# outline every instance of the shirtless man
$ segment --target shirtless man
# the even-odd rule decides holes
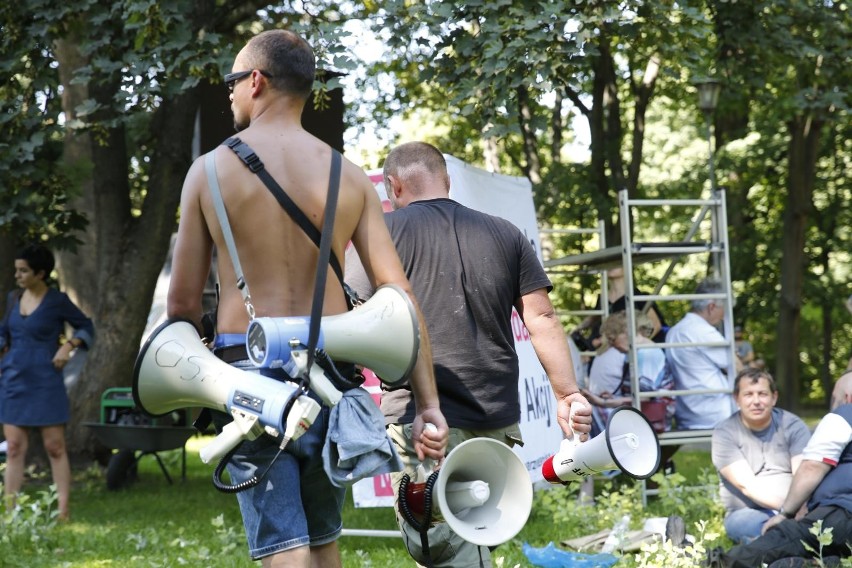
[[[294,32],[275,30],[258,34],[238,53],[227,81],[236,130],[262,161],[266,169],[318,229],[322,226],[333,150],[301,127],[301,114],[314,82],[315,60],[311,47]],[[262,558],[262,566],[340,567],[340,557],[336,542],[340,534],[344,490],[333,486],[323,471],[321,451],[327,428],[328,407],[324,407],[311,428],[294,444],[290,444],[267,475],[268,482],[237,494],[253,560]],[[259,179],[228,147],[220,146],[213,151],[222,195],[256,317],[310,314],[318,253],[317,247],[291,219]],[[249,319],[214,208],[202,157],[192,164],[182,190],[181,213],[168,298],[168,316],[188,318],[200,326],[202,315],[201,299],[214,245],[218,253],[218,275],[221,288],[215,348],[242,346]],[[360,168],[344,159],[331,250],[341,260],[346,244],[352,240],[374,285],[397,284],[414,299],[383,219],[382,209],[372,184]],[[414,428],[418,454],[438,460],[444,456],[449,430],[439,407],[427,330],[420,316],[421,352],[410,381],[416,397],[417,415]],[[228,467],[234,483],[264,469],[278,445],[265,435],[256,440],[244,443]],[[329,271],[322,314],[337,314],[347,311],[344,293],[333,271]],[[245,354],[225,361],[246,369]],[[435,432],[423,431],[426,421],[438,426]]]

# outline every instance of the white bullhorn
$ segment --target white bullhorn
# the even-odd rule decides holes
[[[482,546],[497,546],[513,538],[524,526],[531,511],[533,496],[532,484],[524,463],[506,444],[490,438],[475,438],[466,441],[456,447],[444,460],[433,488],[433,494],[441,514],[452,530],[466,541]],[[411,483],[405,495],[400,495],[400,507],[407,506],[414,515],[423,515],[423,483]]]
[[[372,370],[385,383],[394,383],[406,378],[416,363],[419,349],[419,324],[413,304],[406,293],[397,285],[384,285],[379,287],[371,298],[348,313],[321,318],[320,335],[317,347],[329,354],[333,360],[359,364]],[[259,367],[287,367],[290,363],[292,350],[307,345],[310,317],[263,317],[254,319],[250,324],[247,335],[247,351],[252,362]]]
[[[180,408],[203,407],[230,413],[234,418],[213,441],[199,452],[204,463],[220,458],[243,439],[254,439],[264,432],[277,437],[282,434],[289,439],[296,439],[312,424],[320,408],[316,401],[302,394],[298,395],[291,410],[285,415],[286,405],[299,389],[293,384],[234,368],[215,357],[202,342],[194,325],[186,320],[168,320],[154,330],[138,355],[133,374],[133,396],[137,407],[150,415],[159,416]]]
[[[625,406],[617,409],[610,415],[605,432],[584,443],[577,443],[577,436],[562,441],[559,452],[546,459],[542,467],[542,474],[547,481],[556,484],[581,480],[590,475],[614,469],[619,469],[629,476],[638,479],[647,479],[659,468],[660,454],[659,442],[651,424],[641,412],[632,407]]]

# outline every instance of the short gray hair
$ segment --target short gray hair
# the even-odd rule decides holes
[[[712,294],[724,292],[724,287],[721,281],[712,278],[708,278],[699,283],[695,291],[696,294]],[[706,309],[710,303],[723,304],[725,300],[703,298],[691,300],[691,308],[693,312],[700,312]]]
[[[419,197],[423,192],[423,186],[427,185],[427,181],[436,178],[440,179],[444,190],[449,191],[450,181],[445,158],[437,147],[425,142],[416,141],[402,144],[397,146],[389,153],[384,162],[383,169],[383,175],[386,189],[390,187],[388,177],[392,176],[403,179],[408,183],[412,194]]]

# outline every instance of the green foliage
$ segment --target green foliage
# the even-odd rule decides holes
[[[646,518],[676,515],[683,517],[689,535],[693,537],[691,544],[683,548],[661,541],[644,543],[638,553],[623,553],[618,565],[646,568],[669,566],[680,568],[693,568],[710,548],[731,546],[726,538],[723,524],[724,510],[718,498],[718,475],[708,467],[709,453],[701,451],[683,451],[677,455],[678,465],[685,473],[657,474],[651,479],[659,484],[659,495],[648,499],[647,506],[642,503],[639,483],[619,477],[602,483],[592,506],[582,505],[577,501],[577,485],[536,492],[530,523],[522,534],[528,534],[530,526],[543,526],[550,522],[558,527],[558,534],[554,537],[544,534],[535,537],[534,542],[560,541],[612,528],[624,514],[631,515],[631,529],[639,529]]]
[[[641,550],[634,558],[636,568],[657,568],[663,566],[675,568],[692,568],[699,566],[719,537],[719,533],[707,532],[707,522],[699,521],[694,524],[696,530],[695,541],[684,547],[676,546],[671,540],[648,543],[642,545]]]
[[[59,246],[73,247],[78,240],[71,233],[84,227],[86,219],[68,207],[69,197],[74,194],[74,180],[59,164],[62,147],[62,128],[59,117],[61,106],[58,76],[52,62],[52,47],[43,33],[50,28],[50,22],[41,13],[33,12],[25,2],[8,2],[0,10],[0,77],[5,78],[0,84],[0,125],[4,133],[0,149],[0,233],[11,235],[20,243],[47,238]]]
[[[103,467],[96,465],[74,471],[70,523],[56,523],[55,491],[47,486],[48,470],[30,470],[19,502],[21,506],[13,524],[9,513],[1,519],[0,546],[5,564],[13,568],[35,566],[73,568],[118,565],[146,567],[207,566],[214,568],[233,568],[257,566],[248,556],[236,497],[216,492],[211,483],[213,467],[202,463],[197,453],[211,438],[195,436],[188,441],[186,480],[179,478],[181,451],[159,452],[175,482],[169,486],[152,456],[143,457],[138,463],[138,481],[121,491],[108,491],[105,484]],[[601,484],[596,508],[578,505],[576,485],[536,491],[531,517],[519,535],[493,552],[494,566],[531,566],[522,551],[523,542],[536,547],[597,532],[612,525],[623,513],[631,513],[633,529],[640,528],[644,518],[670,515],[668,501],[653,498],[643,507],[636,482],[621,476]],[[707,481],[700,477],[709,462],[709,452],[681,450],[676,459],[684,480],[673,484],[692,505],[685,518],[688,530],[704,548],[722,544],[712,539],[713,527],[722,522],[718,507],[686,490],[685,486]],[[344,567],[406,566],[411,562],[400,538],[386,538],[343,536],[339,541]],[[348,495],[343,510],[344,527],[354,529],[397,530],[391,508],[356,508]],[[673,566],[683,566],[681,553],[662,546],[648,548],[648,558],[667,558]],[[625,553],[618,566],[654,566],[649,559],[638,565],[640,553]],[[706,519],[706,526],[695,524]]]
[[[36,551],[51,548],[57,544],[56,529],[58,513],[56,506],[58,498],[55,485],[51,485],[46,489],[42,489],[32,494],[23,493],[18,496],[14,506],[0,509],[0,543],[3,549],[19,552],[13,556],[4,553],[4,562],[13,562],[8,566],[30,566],[25,563],[17,564],[18,561],[33,555]],[[0,494],[4,486],[0,482]]]
[[[818,558],[818,565],[824,568],[823,557],[823,552],[824,548],[832,543],[833,539],[833,526],[823,530],[823,520],[819,519],[811,526],[808,532],[816,537],[817,543],[817,547],[816,549],[806,542],[802,542],[804,548]]]
[[[75,234],[85,227],[86,219],[70,207],[69,202],[81,193],[80,182],[91,180],[92,164],[62,162],[64,140],[68,134],[90,133],[97,144],[106,144],[110,132],[121,127],[127,134],[132,214],[140,215],[149,179],[148,170],[161,132],[154,116],[162,105],[204,82],[218,83],[244,40],[264,27],[289,26],[314,41],[322,60],[335,61],[344,67],[351,59],[340,56],[338,21],[340,16],[336,1],[314,3],[312,17],[305,17],[303,2],[285,2],[258,14],[265,3],[242,5],[237,19],[230,4],[176,0],[172,2],[71,0],[59,3],[42,0],[3,3],[0,13],[0,101],[0,124],[5,132],[0,147],[0,230],[23,241],[42,237],[58,247],[74,248],[79,241]],[[81,61],[69,82],[86,93],[72,114],[63,114],[56,45],[60,41],[80,51]],[[327,85],[319,83],[320,93],[316,100],[321,103],[325,90],[335,86],[333,81]]]
[[[722,522],[724,515],[724,509],[718,498],[719,488],[719,481],[718,474],[713,470],[706,468],[699,471],[694,481],[688,481],[683,474],[676,472],[667,476],[660,473],[655,474],[652,478],[659,486],[658,498],[661,509],[681,516],[689,523],[702,521],[706,523],[705,527],[711,535],[725,534]]]
[[[805,3],[789,1],[674,3],[668,1],[603,3],[555,1],[537,3],[533,10],[523,1],[459,3],[389,0],[373,13],[374,31],[388,41],[387,55],[366,81],[380,92],[376,115],[380,124],[402,114],[422,124],[415,135],[434,127],[427,139],[457,157],[480,164],[494,160],[485,154],[485,138],[494,139],[502,173],[530,174],[520,129],[525,122],[534,136],[534,154],[541,162],[541,181],[534,189],[541,224],[550,227],[593,227],[599,218],[616,227],[615,196],[621,173],[641,168],[634,193],[638,197],[698,197],[709,192],[707,126],[696,106],[693,79],[712,75],[723,81],[721,101],[712,121],[716,133],[714,157],[717,183],[726,188],[733,285],[738,297],[735,319],[744,324],[755,347],[774,373],[777,349],[799,349],[804,401],[820,403],[831,381],[852,355],[847,339],[852,331],[852,321],[843,306],[850,276],[849,209],[852,147],[848,117],[852,68],[848,64],[852,15],[842,2]],[[789,190],[790,121],[807,115],[824,132],[815,166],[813,203],[802,203],[790,218],[810,217],[806,236],[799,344],[778,346],[777,328],[782,278],[780,271]],[[560,309],[584,309],[595,301],[596,279],[556,276],[553,296]],[[684,233],[690,220],[673,210],[633,225],[653,240]],[[576,140],[572,125],[594,126],[595,113],[606,115],[608,121],[602,137],[592,140],[591,161],[573,156],[568,148]],[[699,263],[678,265],[665,293],[689,291],[706,268]],[[607,81],[606,57],[611,57],[613,84],[595,100],[596,81]],[[567,238],[556,238],[550,258],[578,247]],[[659,62],[659,76],[651,86],[644,83],[649,62]],[[523,92],[530,100],[531,117],[521,118],[518,103]],[[672,305],[667,316],[672,324],[682,315],[683,307]],[[639,100],[651,88],[646,115],[640,115]],[[638,278],[650,281],[663,270],[654,267]],[[643,143],[640,157],[630,154],[637,143]],[[559,139],[554,123],[565,130]]]

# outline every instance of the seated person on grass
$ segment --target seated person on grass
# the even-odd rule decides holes
[[[801,462],[801,454],[811,436],[810,431],[801,419],[789,412],[775,407],[779,395],[773,378],[768,372],[746,367],[735,379],[733,397],[739,410],[715,427],[712,439],[712,461],[720,475],[720,498],[726,509],[724,524],[729,538],[736,543],[747,543],[760,536],[763,524],[778,512],[788,492],[793,476]]]
[[[767,565],[771,568],[799,566],[840,566],[840,559],[852,556],[852,437],[852,372],[845,372],[838,380],[832,393],[831,412],[822,418],[802,453],[802,461],[794,476],[788,493],[777,514],[764,523],[762,536],[749,543],[735,546],[726,553],[716,549],[712,550],[705,565],[732,568],[752,568]],[[829,542],[820,542],[814,526],[821,521],[821,537]]]

